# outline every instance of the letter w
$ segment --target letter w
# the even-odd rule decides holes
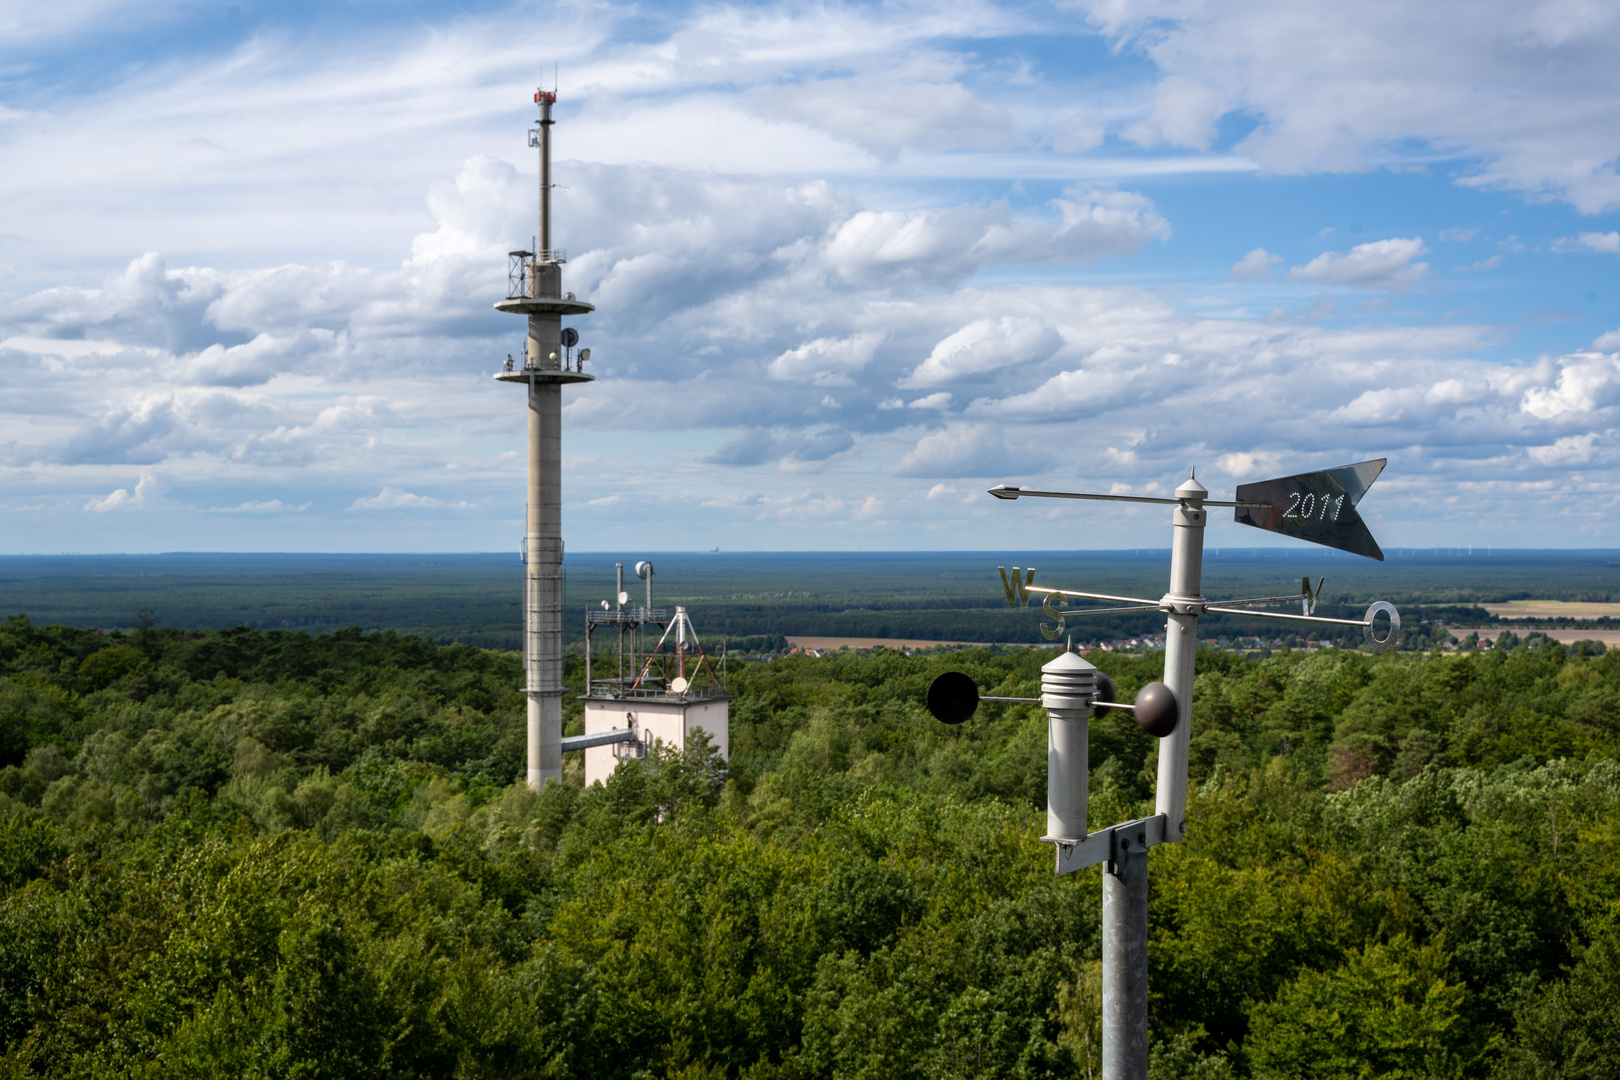
[[[998,567],[1009,607],[1029,606],[1027,586],[1033,583],[1035,568],[1031,567],[1021,575],[1020,568],[1014,566],[1010,582],[1005,567]]]

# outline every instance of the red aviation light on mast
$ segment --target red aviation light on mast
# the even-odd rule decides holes
[[[556,92],[549,92],[541,90],[537,90],[534,95],[534,101],[537,105],[543,101],[551,104],[555,104],[557,97]]]

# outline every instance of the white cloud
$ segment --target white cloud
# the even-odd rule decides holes
[[[870,363],[885,334],[881,332],[866,332],[846,338],[818,338],[784,352],[769,365],[769,374],[774,379],[794,381],[808,381],[821,386],[854,385],[850,374],[859,371]]]
[[[232,507],[212,507],[209,512],[224,513],[266,514],[299,513],[308,510],[312,503],[307,501],[301,504],[293,505],[288,504],[279,499],[257,501],[247,501]]]
[[[125,509],[144,508],[157,498],[157,482],[151,473],[143,473],[132,491],[123,487],[116,489],[106,496],[98,499],[93,499],[85,504],[84,509],[99,512]]]
[[[1523,411],[1544,420],[1553,420],[1610,409],[1620,400],[1620,356],[1593,354],[1577,354],[1559,363],[1554,385],[1533,387],[1525,392],[1523,399]]]
[[[1105,128],[1100,124],[1093,122],[1082,116],[1073,116],[1061,122],[1054,132],[1052,139],[1053,149],[1062,154],[1079,154],[1092,149],[1101,144],[1106,136]]]
[[[984,267],[1011,264],[1052,264],[1134,253],[1150,240],[1167,238],[1170,228],[1148,199],[1133,193],[1071,190],[1048,204],[1059,219],[1054,223],[1015,214],[1005,203],[924,211],[858,210],[835,227],[822,252],[822,262],[848,283],[868,286],[880,283],[887,288],[954,285]]]
[[[1174,0],[1078,0],[1078,5],[1118,48],[1147,56],[1160,71],[1142,116],[1125,134],[1145,144],[1167,143],[1200,148],[1211,146],[1221,119],[1238,111],[1257,124],[1236,148],[1269,170],[1288,173],[1366,170],[1400,158],[1402,145],[1419,162],[1437,153],[1474,162],[1461,183],[1563,198],[1587,214],[1620,207],[1620,74],[1610,59],[1620,47],[1620,10],[1609,4],[1564,0],[1483,0],[1462,10],[1445,4],[1414,5],[1400,0],[1302,7],[1287,0],[1254,0],[1220,4]]]
[[[903,73],[869,74],[848,78],[824,78],[755,97],[751,103],[762,112],[819,128],[865,149],[881,160],[895,161],[904,147],[1002,148],[1014,141],[1013,120],[1004,108],[981,100],[961,83],[927,78],[906,78]]]
[[[164,478],[163,514],[109,515],[123,529],[162,517],[171,533],[205,524],[255,541],[288,520],[276,544],[481,546],[515,528],[525,419],[521,393],[488,377],[521,337],[522,323],[490,309],[505,289],[505,253],[533,233],[534,163],[521,138],[539,34],[563,58],[554,242],[573,250],[565,285],[599,307],[577,320],[599,381],[566,391],[565,494],[571,539],[615,537],[631,507],[705,548],[694,529],[733,527],[725,546],[795,544],[795,521],[906,523],[925,486],[899,484],[870,507],[842,485],[880,475],[1082,478],[1132,491],[1175,485],[1190,460],[1218,463],[1212,477],[1287,471],[1342,454],[1392,452],[1413,493],[1442,476],[1504,483],[1493,522],[1520,512],[1526,491],[1570,493],[1573,454],[1594,483],[1610,482],[1617,406],[1611,372],[1586,351],[1522,362],[1507,328],[1440,320],[1496,317],[1448,298],[1479,280],[1449,276],[1380,314],[1341,296],[1305,297],[1263,319],[1216,299],[1200,244],[1107,270],[1107,288],[1083,264],[1129,257],[1172,235],[1169,222],[1129,179],[1158,171],[1374,169],[1442,159],[1431,173],[1601,208],[1613,199],[1620,94],[1608,62],[1616,26],[1575,9],[1487,1],[1476,25],[1378,0],[1360,16],[1273,1],[1103,3],[1085,9],[1126,56],[1083,76],[1025,53],[1024,34],[1084,34],[1079,16],[993,5],[672,9],[654,25],[622,6],[466,15],[421,25],[384,16],[364,34],[297,41],[268,32],[221,52],[132,56],[102,93],[68,98],[18,67],[19,103],[3,114],[8,166],[0,185],[0,469],[25,505],[129,507],[157,497],[122,478],[144,468]],[[1423,242],[1409,237],[1323,254],[1288,275],[1311,286],[1399,292],[1427,280]],[[1525,215],[1498,244],[1529,274],[1549,243]],[[1262,247],[1232,266],[1232,278],[1260,280],[1282,263]],[[1608,222],[1567,240],[1578,251],[1602,250]],[[1445,241],[1479,240],[1480,229],[1424,229]],[[1336,204],[1302,220],[1349,228]],[[1112,148],[1133,137],[1162,149],[1119,156]],[[393,514],[342,510],[421,510],[408,532]],[[453,541],[427,532],[458,517]],[[751,531],[755,513],[788,531]],[[1230,154],[1227,131],[1255,127]],[[116,185],[97,162],[120,161]]]
[[[850,449],[856,443],[849,431],[837,430],[773,432],[763,429],[751,429],[728,441],[706,459],[713,464],[736,466],[750,466],[781,462],[792,465],[819,464]]]
[[[1281,457],[1274,452],[1234,452],[1221,455],[1215,460],[1216,467],[1222,472],[1236,479],[1242,480],[1262,475],[1275,475]]]
[[[348,506],[349,510],[381,510],[442,508],[451,505],[445,501],[431,496],[419,495],[397,487],[386,486],[375,496],[357,498]]]
[[[1573,238],[1569,237],[1560,238],[1553,243],[1554,250],[1565,252],[1581,252],[1620,253],[1620,230],[1605,233],[1593,232],[1584,232]]]
[[[1008,449],[999,425],[956,423],[923,436],[901,460],[895,470],[897,475],[922,478],[943,477],[985,477],[1028,472],[1044,463],[1044,458],[1022,460]]]
[[[1004,315],[994,318],[978,319],[957,330],[938,342],[925,360],[898,383],[903,387],[931,387],[989,375],[1045,360],[1062,346],[1063,340],[1056,328],[1038,316]]]
[[[1281,257],[1271,254],[1263,248],[1255,248],[1234,264],[1229,273],[1231,278],[1242,281],[1255,281],[1270,278],[1273,272],[1273,266],[1281,262]]]
[[[1318,284],[1401,291],[1415,284],[1426,275],[1429,264],[1411,261],[1428,251],[1421,240],[1396,238],[1357,245],[1347,253],[1325,252],[1305,265],[1289,268],[1288,279]]]
[[[1480,271],[1497,268],[1503,264],[1505,256],[1498,254],[1487,259],[1464,266],[1453,267],[1452,273],[1458,273]]]
[[[1553,444],[1527,447],[1528,457],[1538,465],[1554,468],[1588,464],[1593,460],[1597,435],[1589,433],[1584,435],[1568,436],[1558,439]]]

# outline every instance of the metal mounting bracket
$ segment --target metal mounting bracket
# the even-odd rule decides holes
[[[1129,850],[1150,847],[1163,842],[1165,830],[1165,817],[1161,814],[1118,824],[1089,834],[1086,838],[1078,840],[1043,836],[1041,842],[1054,844],[1056,851],[1056,874],[1061,875],[1105,862],[1109,864],[1109,872],[1113,872],[1112,867]]]

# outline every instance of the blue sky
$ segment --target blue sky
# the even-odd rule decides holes
[[[515,550],[523,501],[522,395],[489,378],[523,329],[490,307],[504,293],[505,255],[534,232],[533,89],[558,65],[556,240],[571,252],[565,285],[599,307],[578,325],[599,381],[567,393],[564,531],[572,550],[1162,547],[1164,515],[1144,510],[995,503],[982,490],[997,482],[1163,494],[1194,464],[1210,488],[1382,455],[1391,463],[1363,508],[1384,546],[1614,547],[1620,347],[1620,11],[1608,3],[1148,2],[725,5],[324,3],[199,5],[75,0],[0,13],[0,552]],[[1210,544],[1246,545],[1265,538],[1227,526]]]

